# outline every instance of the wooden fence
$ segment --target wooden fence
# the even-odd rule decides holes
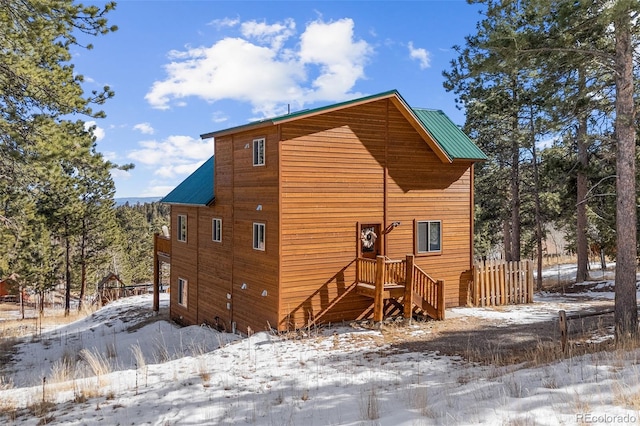
[[[474,265],[474,279],[469,290],[471,303],[475,306],[494,306],[512,304],[529,303],[533,302],[533,262],[529,260],[508,262],[499,260],[481,262]]]

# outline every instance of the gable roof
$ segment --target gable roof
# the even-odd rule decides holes
[[[171,204],[200,205],[205,206],[211,204],[215,198],[214,193],[214,156],[212,156],[195,171],[190,175],[167,195],[159,201],[161,202]]]
[[[420,121],[451,159],[480,160],[487,160],[487,157],[453,121],[441,110],[436,110],[417,108],[412,108],[413,112]]]
[[[390,99],[436,154],[442,162],[448,163],[458,160],[482,161],[487,159],[486,155],[470,140],[466,134],[445,115],[442,111],[425,109],[411,108],[401,96],[397,89],[377,94],[313,109],[301,111],[268,119],[261,120],[234,127],[208,133],[200,135],[203,139],[222,136],[244,131],[275,125],[337,110],[384,99]]]

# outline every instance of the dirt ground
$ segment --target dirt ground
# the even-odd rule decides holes
[[[561,349],[557,316],[546,321],[518,324],[504,324],[501,320],[452,314],[444,321],[422,320],[413,320],[410,327],[402,320],[393,320],[385,322],[381,328],[383,341],[390,346],[389,353],[408,352],[438,352],[443,355],[457,355],[468,361],[496,364],[511,364],[525,362],[535,362],[556,359],[567,355]],[[611,337],[614,316],[610,313],[569,321],[570,354],[576,354],[611,348],[613,344]],[[27,319],[19,321],[18,304],[0,303],[0,343],[0,361],[10,359],[13,346],[10,342],[14,336],[35,334],[40,326],[33,310],[27,310]],[[547,288],[546,292],[573,293],[575,299],[588,304],[591,311],[606,311],[612,307],[613,302],[609,300],[597,300],[580,297],[576,292],[584,292],[588,287],[583,286],[577,287],[566,285]],[[51,310],[45,313],[45,324],[61,324],[79,318],[77,313],[71,317],[64,317],[61,311]],[[166,315],[153,317],[153,320],[168,319]],[[500,310],[505,308],[496,307],[491,309]],[[366,322],[357,326],[367,326]]]
[[[457,355],[468,361],[495,364],[514,364],[519,363],[549,361],[567,356],[603,350],[614,349],[613,333],[614,319],[611,311],[614,301],[597,299],[587,296],[585,292],[599,286],[599,291],[613,291],[613,289],[602,288],[601,283],[595,282],[590,285],[575,286],[570,284],[564,284],[560,286],[549,286],[544,290],[549,294],[572,294],[571,300],[578,302],[592,313],[598,314],[568,321],[568,344],[563,352],[558,317],[553,315],[549,320],[518,324],[504,324],[501,320],[494,319],[451,315],[444,321],[425,321],[423,327],[427,328],[428,334],[420,333],[416,336],[410,328],[391,325],[384,326],[382,331],[386,341],[397,351],[419,352],[436,351],[443,355]],[[503,307],[487,308],[500,311]]]

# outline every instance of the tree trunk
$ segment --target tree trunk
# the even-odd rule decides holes
[[[510,177],[511,199],[511,261],[520,261],[520,208],[519,185],[519,166],[520,158],[519,129],[518,111],[516,109],[513,114],[512,121],[512,129],[511,162],[512,160]],[[513,107],[518,106],[517,85],[517,76],[512,77],[512,95]]]
[[[615,130],[617,142],[617,150],[616,165],[617,171],[616,190],[617,194],[616,217],[617,250],[616,257],[615,292],[615,329],[618,342],[629,336],[636,338],[638,329],[637,321],[636,278],[637,249],[636,242],[637,224],[636,220],[635,161],[635,116],[633,70],[633,51],[629,10],[617,11],[615,21],[615,57],[616,109]]]
[[[86,285],[86,255],[87,235],[87,231],[86,220],[82,220],[82,225],[81,248],[80,258],[81,268],[81,274],[80,291],[78,305],[78,313],[82,310],[84,295],[85,297]]]
[[[71,282],[70,259],[70,239],[69,234],[66,230],[65,245],[65,300],[64,317],[69,316],[70,312],[70,304]]]
[[[535,143],[535,123],[532,109],[531,111],[530,124],[532,152],[532,158],[534,177],[535,223],[535,234],[537,257],[537,265],[536,290],[542,290],[542,272],[543,250],[543,229],[541,209],[540,190],[539,170],[537,158],[537,149]]]
[[[588,244],[586,232],[587,226],[587,208],[586,201],[588,181],[587,180],[588,155],[587,150],[587,116],[581,111],[578,126],[576,138],[577,145],[578,163],[576,182],[577,192],[576,223],[576,244],[577,264],[576,283],[582,283],[587,279],[588,269]],[[581,71],[579,79],[579,89],[581,93],[585,88],[584,74]]]
[[[509,219],[503,219],[503,231],[504,253],[504,260],[508,261],[512,261],[512,246],[511,229]]]

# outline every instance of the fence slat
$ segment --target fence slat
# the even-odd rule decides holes
[[[495,306],[508,304],[533,303],[533,273],[532,262],[528,260],[507,262],[503,261],[487,260],[487,261],[475,263],[473,272],[474,282],[470,289],[473,293],[470,298],[474,306]]]

